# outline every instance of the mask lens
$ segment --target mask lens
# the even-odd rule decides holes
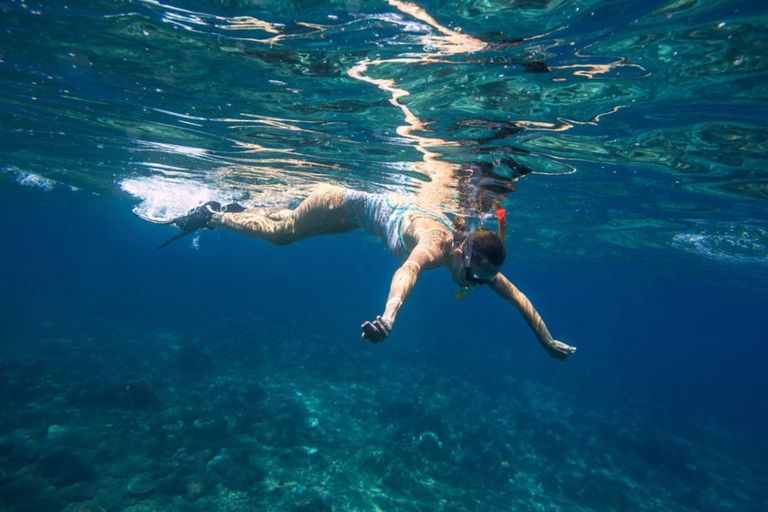
[[[472,271],[471,267],[466,267],[465,276],[465,280],[470,283],[474,284],[483,285],[490,285],[494,283],[494,278],[489,278],[485,276],[478,274]]]

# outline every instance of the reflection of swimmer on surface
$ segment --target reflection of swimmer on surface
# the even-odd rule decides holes
[[[481,228],[469,232],[456,229],[442,211],[418,203],[410,198],[396,194],[374,194],[322,184],[295,209],[268,214],[261,210],[247,209],[235,204],[222,207],[214,201],[196,208],[183,217],[170,222],[183,230],[179,236],[201,228],[222,227],[278,245],[286,245],[308,237],[348,232],[360,228],[376,236],[386,244],[390,252],[404,262],[394,274],[384,312],[373,320],[362,324],[362,337],[374,343],[381,342],[389,335],[400,309],[412,290],[421,271],[447,266],[455,283],[459,285],[462,294],[486,285],[518,309],[541,343],[551,356],[563,361],[577,349],[552,338],[542,319],[527,297],[499,272],[506,255],[502,239],[490,230]]]

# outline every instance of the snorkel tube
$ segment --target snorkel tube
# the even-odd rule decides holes
[[[470,226],[469,232],[462,245],[464,247],[463,251],[463,265],[468,268],[471,262],[472,251],[473,247],[473,235],[478,226],[473,222]],[[473,290],[466,286],[462,286],[455,294],[455,298],[459,301],[466,299],[466,294]]]
[[[506,230],[506,211],[501,205],[497,203],[495,210],[495,215],[498,220],[498,236],[501,238],[502,242],[505,240]]]

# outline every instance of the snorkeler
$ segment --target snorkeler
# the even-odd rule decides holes
[[[418,275],[423,271],[443,267],[448,268],[455,283],[459,285],[461,295],[485,285],[516,307],[535,334],[541,344],[551,356],[563,360],[575,352],[575,348],[553,339],[540,316],[527,297],[499,272],[507,254],[502,241],[497,234],[485,228],[468,231],[456,229],[443,213],[397,194],[374,194],[328,185],[321,185],[293,210],[283,210],[272,212],[245,208],[236,204],[222,206],[216,202],[209,202],[192,210],[182,217],[165,222],[180,228],[181,232],[160,247],[201,228],[222,227],[278,245],[286,245],[308,237],[348,232],[360,228],[376,236],[386,244],[390,252],[404,263],[393,275],[384,312],[373,320],[362,323],[362,337],[373,343],[381,342],[389,336],[399,311],[415,285]]]

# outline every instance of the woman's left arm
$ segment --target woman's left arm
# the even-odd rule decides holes
[[[515,306],[533,331],[541,344],[553,358],[564,360],[576,351],[576,348],[554,339],[549,332],[543,320],[528,298],[503,275],[498,272],[491,287],[497,294]]]

